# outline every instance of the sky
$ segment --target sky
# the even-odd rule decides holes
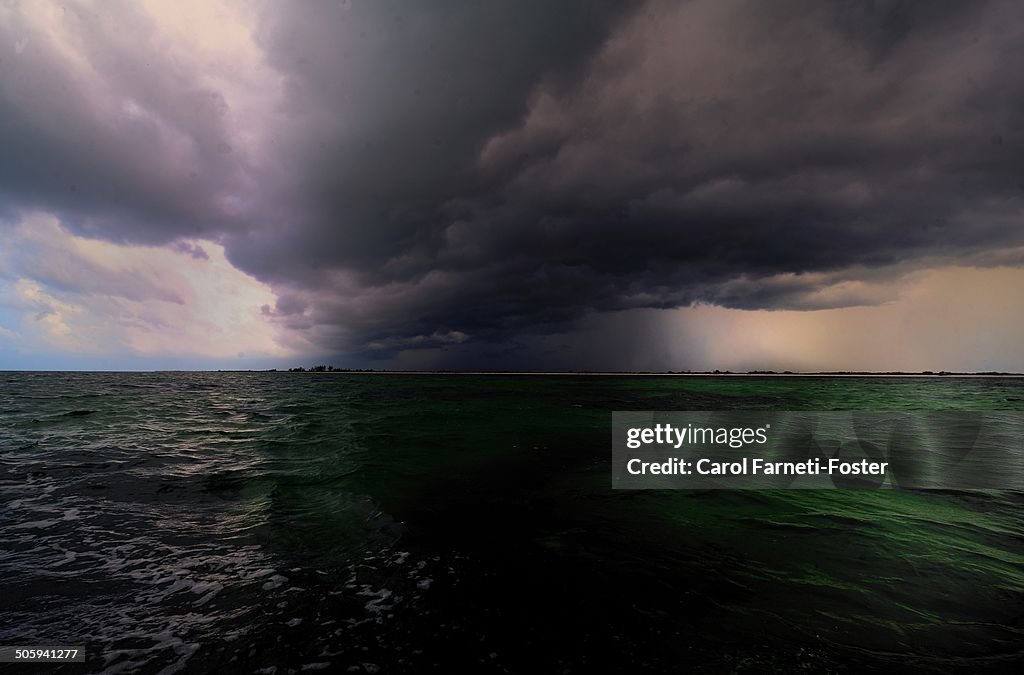
[[[153,0],[35,2],[0,2],[0,369],[270,369],[327,362],[342,367],[499,370],[1024,370],[1024,78],[1024,7],[1014,2],[739,0],[640,1],[528,0],[486,2]]]

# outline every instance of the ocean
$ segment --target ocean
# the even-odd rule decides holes
[[[82,645],[88,661],[45,669],[56,672],[161,673],[430,672],[519,673],[640,672],[1016,672],[1024,660],[1024,495],[1018,491],[969,492],[892,490],[684,491],[611,490],[611,411],[644,410],[1024,410],[1024,378],[560,376],[295,373],[34,373],[0,372],[0,645]]]

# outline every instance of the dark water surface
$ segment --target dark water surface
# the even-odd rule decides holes
[[[0,644],[85,644],[90,660],[58,672],[563,672],[1016,671],[1024,655],[1024,498],[1020,492],[786,491],[611,491],[610,427],[612,410],[1024,410],[1024,380],[969,378],[707,378],[432,376],[261,373],[0,373]]]

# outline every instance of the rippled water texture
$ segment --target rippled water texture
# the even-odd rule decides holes
[[[1024,410],[1024,379],[661,378],[359,375],[268,373],[0,373],[0,573],[0,644],[87,644],[89,672],[286,672],[290,671],[437,672],[746,671],[834,670],[1013,671],[1021,664],[1024,624],[1024,500],[1018,492],[957,493],[885,491],[700,492],[612,491],[609,487],[611,410],[817,409],[822,410]]]

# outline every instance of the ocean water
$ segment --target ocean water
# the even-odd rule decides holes
[[[482,672],[893,672],[1015,672],[1024,660],[1024,497],[1020,492],[810,491],[611,491],[610,427],[612,410],[1024,410],[1024,378],[875,378],[459,376],[268,373],[0,373],[0,644],[85,644],[89,661],[57,668],[57,672]]]

